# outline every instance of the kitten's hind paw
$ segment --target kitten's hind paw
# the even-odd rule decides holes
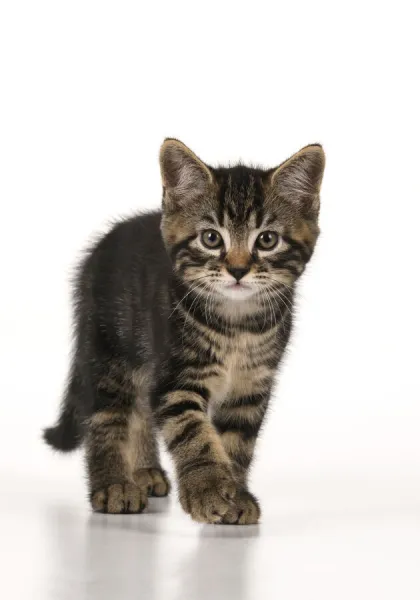
[[[134,475],[134,479],[137,485],[142,488],[146,488],[149,496],[160,497],[168,496],[170,489],[170,483],[164,470],[160,468],[143,468],[136,471]]]
[[[97,512],[113,514],[133,514],[143,512],[147,505],[147,489],[139,487],[131,483],[116,483],[92,492],[91,497],[91,504],[94,511]]]

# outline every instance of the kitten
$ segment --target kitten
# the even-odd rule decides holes
[[[174,461],[181,505],[194,519],[201,522],[251,524],[259,521],[260,509],[257,500],[248,489],[247,478],[256,440],[269,402],[274,377],[290,335],[295,284],[312,254],[318,235],[319,194],[325,159],[321,145],[307,146],[278,167],[266,170],[245,167],[215,168],[206,165],[181,142],[167,138],[161,148],[160,161],[163,184],[163,210],[130,218],[116,225],[88,253],[80,267],[75,288],[75,349],[67,389],[57,426],[44,430],[45,440],[55,448],[67,452],[85,443],[91,505],[95,511],[111,513],[142,513],[150,495],[163,496],[169,493],[169,482],[160,464],[156,436],[159,430]]]

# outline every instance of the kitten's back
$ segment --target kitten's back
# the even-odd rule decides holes
[[[170,262],[162,240],[160,229],[161,212],[152,212],[129,218],[117,223],[91,246],[79,267],[74,289],[74,304],[75,338],[74,359],[57,424],[53,427],[44,430],[44,439],[50,446],[63,451],[70,451],[80,445],[84,436],[84,424],[95,409],[94,402],[95,395],[90,388],[90,369],[99,373],[103,367],[101,362],[112,356],[116,366],[119,360],[131,362],[131,367],[138,368],[147,363],[154,364],[156,357],[164,353],[167,322],[165,316],[169,308],[168,287],[171,274]]]

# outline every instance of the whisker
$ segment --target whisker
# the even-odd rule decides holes
[[[170,319],[178,307],[189,294],[198,289],[199,289],[200,285],[200,284],[189,290],[177,304],[170,314],[168,318],[169,319]],[[193,282],[196,282],[208,278],[208,275],[204,275],[193,280]]]
[[[270,293],[281,301],[281,302],[289,312],[293,312],[293,305],[289,299],[285,296],[284,296],[280,290],[276,290],[275,288],[270,287]]]

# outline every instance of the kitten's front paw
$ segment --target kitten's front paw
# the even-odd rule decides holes
[[[179,484],[179,496],[182,507],[194,520],[204,523],[222,523],[225,515],[230,514],[238,519],[238,513],[235,508],[234,499],[238,488],[228,467],[224,465],[212,465],[210,466],[196,469],[181,477]]]
[[[99,512],[113,514],[124,514],[141,513],[147,507],[147,488],[141,488],[129,483],[116,483],[91,492],[91,504],[94,511]]]
[[[258,523],[261,513],[258,501],[255,496],[246,490],[242,489],[237,491],[234,502],[235,502],[235,507],[233,511],[228,511],[224,516],[222,522],[228,524],[250,525]]]

